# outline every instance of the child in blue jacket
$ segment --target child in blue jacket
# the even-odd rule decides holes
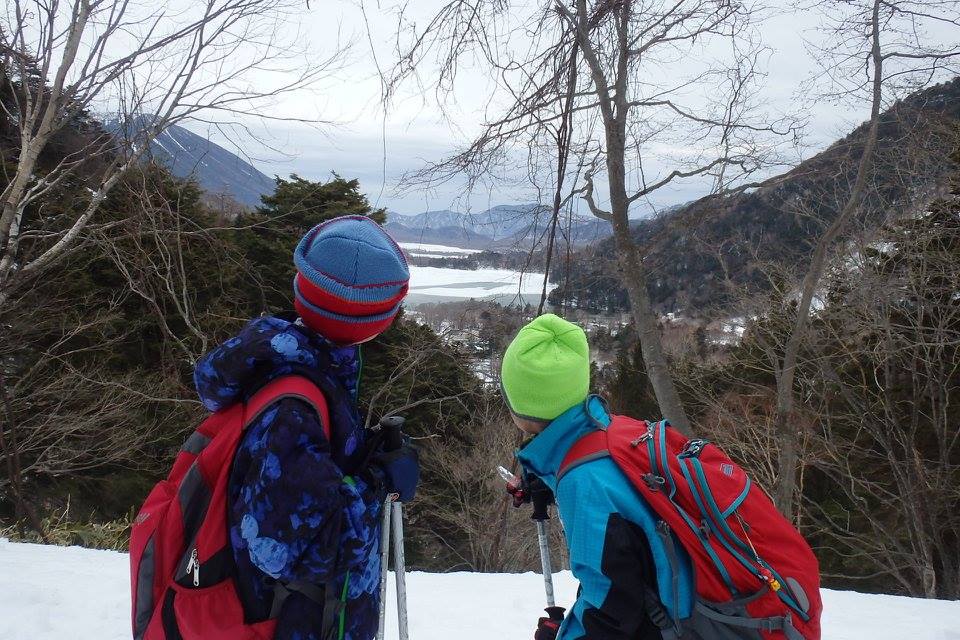
[[[517,454],[525,473],[539,478],[553,491],[569,549],[572,574],[580,581],[579,596],[564,619],[560,608],[539,621],[535,640],[664,640],[677,637],[672,620],[689,617],[693,598],[690,565],[678,544],[660,537],[656,516],[611,458],[601,458],[577,465],[558,478],[560,466],[571,446],[591,430],[606,428],[611,420],[602,399],[590,395],[590,351],[583,329],[550,313],[539,317],[521,329],[504,354],[501,374],[502,390],[516,425],[534,436]]]
[[[326,222],[308,232],[296,249],[295,306],[299,317],[254,319],[236,336],[206,355],[198,364],[193,377],[204,407],[214,412],[247,399],[271,380],[290,374],[305,376],[316,384],[326,399],[331,437],[327,439],[321,417],[311,405],[294,397],[283,398],[266,408],[247,428],[234,459],[228,489],[230,534],[236,568],[236,587],[249,622],[277,618],[276,640],[371,640],[378,627],[381,511],[387,493],[398,493],[404,502],[413,497],[418,477],[417,452],[408,445],[395,452],[370,451],[357,404],[360,367],[359,345],[389,328],[407,292],[409,272],[398,245],[374,222],[361,216],[346,216]]]

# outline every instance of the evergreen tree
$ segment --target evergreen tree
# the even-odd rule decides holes
[[[360,189],[359,180],[346,180],[334,172],[332,179],[326,182],[314,182],[293,174],[290,179],[276,178],[277,188],[273,194],[262,198],[263,205],[254,212],[240,216],[237,221],[237,229],[232,240],[242,255],[243,274],[248,287],[257,292],[256,297],[246,297],[244,307],[248,315],[289,310],[291,306],[291,284],[296,271],[292,261],[292,251],[301,237],[311,228],[325,221],[344,215],[358,215],[368,217],[381,225],[386,221],[385,209],[374,209]]]
[[[263,205],[257,209],[257,213],[274,220],[284,226],[304,231],[324,221],[343,215],[358,215],[369,217],[381,225],[386,221],[386,209],[372,209],[367,197],[361,191],[358,179],[346,180],[333,171],[332,179],[327,182],[313,182],[292,173],[289,180],[276,177],[276,191],[271,195],[262,197]]]
[[[615,413],[628,415],[638,419],[657,420],[661,419],[661,412],[654,396],[652,387],[647,376],[640,345],[634,340],[623,342],[618,350],[616,362],[612,366],[612,373],[606,381],[601,373],[600,392],[606,397]]]

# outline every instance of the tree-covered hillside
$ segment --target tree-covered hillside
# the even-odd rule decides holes
[[[276,189],[256,211],[227,214],[210,206],[197,184],[175,177],[159,164],[143,163],[125,173],[66,255],[14,291],[0,309],[0,530],[27,538],[122,548],[130,519],[151,486],[163,477],[186,436],[205,415],[191,383],[194,364],[203,353],[235,334],[251,317],[292,312],[293,249],[308,228],[340,214],[364,215],[383,223],[383,211],[372,208],[357,181],[335,175],[316,183],[296,176],[276,180]],[[388,333],[363,347],[362,405],[372,419],[399,410],[422,449],[425,488],[410,512],[411,564],[431,568],[532,568],[536,545],[510,532],[511,552],[492,557],[488,522],[498,508],[498,480],[487,472],[490,460],[508,458],[513,435],[502,406],[471,372],[469,359],[429,329],[401,316]],[[23,214],[21,255],[28,260],[71,220],[89,188],[82,171],[56,184]],[[58,134],[39,161],[36,180],[96,139],[109,139],[96,121],[84,115]],[[19,142],[15,121],[0,117],[0,153],[7,162],[16,162]],[[491,498],[471,501],[472,513],[448,506],[458,491]],[[16,79],[6,78],[1,87],[16,87]],[[466,464],[484,465],[465,474]]]
[[[815,156],[786,173],[749,192],[721,198],[707,198],[636,224],[633,229],[648,270],[652,301],[662,310],[703,316],[748,291],[765,290],[774,274],[785,277],[803,268],[821,232],[837,217],[836,203],[844,201],[852,183],[867,133],[867,125],[863,125]],[[876,164],[869,179],[871,185],[856,226],[847,235],[857,235],[859,230],[875,228],[892,219],[915,213],[934,197],[945,191],[951,170],[950,155],[956,147],[960,122],[960,78],[917,93],[888,109],[881,118]],[[617,276],[612,239],[574,253],[572,260],[559,260],[551,278],[559,285],[550,295],[554,304],[566,300],[579,306],[599,310],[626,310],[627,296]]]

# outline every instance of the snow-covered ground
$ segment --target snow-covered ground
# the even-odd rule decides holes
[[[544,277],[542,273],[525,273],[504,269],[483,268],[475,270],[467,270],[432,267],[410,266],[410,293],[422,296],[434,296],[442,298],[471,298],[480,299],[521,294],[533,295],[541,293]],[[549,283],[548,291],[553,289],[556,285]]]
[[[126,640],[130,638],[128,560],[124,553],[13,543],[0,540],[0,640]],[[538,574],[478,574],[464,573],[432,574],[415,572],[407,577],[411,640],[464,640],[532,638],[535,623],[543,603],[542,580]],[[831,591],[824,591],[825,608],[823,640],[960,640],[960,603]],[[568,603],[575,597],[576,585],[568,571],[556,575],[557,602]],[[387,638],[397,639],[395,613],[390,609]]]
[[[400,247],[415,257],[438,258],[461,258],[472,254],[481,253],[480,249],[465,249],[451,246],[411,242],[399,242]]]

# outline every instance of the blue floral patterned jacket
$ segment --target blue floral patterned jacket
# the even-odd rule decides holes
[[[207,408],[214,412],[244,400],[272,379],[292,373],[322,374],[342,398],[327,398],[335,428],[350,435],[332,449],[317,414],[308,404],[290,397],[278,401],[249,426],[234,458],[229,485],[230,532],[237,569],[237,588],[251,622],[269,618],[277,582],[306,582],[327,587],[327,593],[347,602],[342,612],[324,621],[324,606],[296,591],[283,601],[275,637],[279,640],[368,640],[376,635],[378,620],[380,562],[379,549],[381,507],[385,496],[382,474],[375,466],[346,477],[335,461],[345,459],[363,449],[361,422],[356,403],[360,364],[358,347],[337,347],[298,323],[266,316],[249,322],[239,334],[208,354],[197,366],[194,377],[199,395]],[[347,408],[334,412],[337,401]]]

